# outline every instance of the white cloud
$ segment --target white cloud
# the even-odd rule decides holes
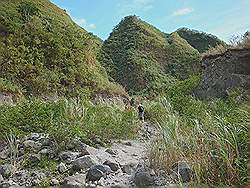
[[[174,12],[173,15],[176,16],[181,16],[189,14],[193,12],[194,10],[195,9],[191,8],[186,7],[186,8],[179,9]]]
[[[83,18],[79,19],[74,19],[74,20],[78,25],[82,26],[86,26],[87,23],[85,19]]]
[[[94,24],[89,24],[89,28],[92,29],[96,29],[96,25]]]
[[[96,29],[96,25],[92,23],[89,24],[86,19],[82,18],[74,18],[73,16],[72,20],[73,19],[75,23],[76,23],[80,26],[86,29],[87,29],[91,30]]]

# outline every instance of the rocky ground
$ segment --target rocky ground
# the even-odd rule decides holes
[[[0,151],[0,188],[35,187],[47,187],[80,188],[99,188],[103,187],[112,188],[139,187],[171,187],[162,175],[156,175],[152,169],[148,168],[146,151],[152,140],[158,133],[157,129],[150,124],[144,123],[136,140],[117,141],[113,141],[112,145],[108,148],[101,147],[96,148],[86,145],[78,140],[74,139],[66,151],[61,151],[60,153],[56,153],[53,148],[53,144],[48,135],[34,133],[27,137],[21,140],[9,140],[8,145],[1,144]]]

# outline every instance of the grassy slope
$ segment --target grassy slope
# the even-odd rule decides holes
[[[0,85],[0,90],[6,89],[4,83],[8,82],[15,86],[17,85],[25,94],[39,95],[43,94],[46,95],[55,93],[60,94],[76,95],[83,92],[92,94],[99,92],[125,94],[124,90],[118,85],[110,83],[106,72],[96,59],[96,54],[100,47],[101,43],[100,39],[76,25],[66,13],[65,11],[59,8],[47,0],[38,0],[34,1],[28,0],[2,0],[0,3],[0,76],[2,81]]]
[[[128,16],[121,21],[114,29],[110,36],[104,43],[100,57],[109,74],[116,81],[124,86],[127,90],[134,91],[141,91],[144,89],[148,89],[154,87],[155,90],[157,85],[161,85],[165,82],[167,83],[174,79],[166,75],[166,73],[171,73],[178,78],[182,77],[186,77],[192,72],[197,70],[192,70],[193,65],[197,66],[199,59],[198,51],[194,49],[184,40],[179,37],[178,34],[174,33],[170,35],[163,33],[158,29],[134,16]]]
[[[195,30],[191,30],[187,28],[181,28],[177,30],[177,33],[183,38],[192,46],[200,52],[202,53],[206,51],[210,48],[213,48],[219,45],[226,46],[228,45],[223,41],[221,40],[217,37],[213,35],[205,33],[206,32],[200,32]]]

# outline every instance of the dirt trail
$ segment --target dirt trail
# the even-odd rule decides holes
[[[147,157],[147,150],[150,146],[149,145],[154,138],[160,133],[154,126],[147,123],[143,123],[143,125],[138,135],[137,139],[133,140],[129,140],[118,142],[114,142],[110,148],[106,148],[94,149],[96,148],[89,149],[90,154],[95,156],[101,164],[107,160],[118,164],[122,167],[117,172],[110,174],[106,179],[102,179],[98,184],[100,185],[97,187],[117,187],[115,188],[122,187],[136,187],[133,182],[133,178],[136,168],[138,164],[143,164]],[[166,187],[165,185],[160,187]]]

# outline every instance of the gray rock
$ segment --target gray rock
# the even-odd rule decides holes
[[[41,155],[39,154],[30,154],[28,158],[30,160],[28,161],[32,163],[36,163],[40,162],[41,158]]]
[[[111,172],[111,170],[108,166],[104,165],[95,165],[91,167],[88,171],[86,176],[86,180],[89,181],[99,181],[102,177],[106,178],[108,174],[112,173]]]
[[[109,166],[110,167],[112,171],[116,171],[119,170],[120,167],[118,166],[120,165],[114,162],[112,162],[108,160],[107,160],[102,164]]]
[[[41,149],[42,145],[40,142],[32,141],[34,140],[27,140],[23,142],[24,148],[32,151],[37,151]]]
[[[58,186],[60,183],[57,179],[53,178],[51,181],[51,186]]]
[[[94,156],[90,155],[87,155],[76,159],[73,163],[72,169],[75,171],[84,170],[86,171],[87,170],[92,166],[97,164],[97,161]]]
[[[2,175],[0,173],[0,183],[4,181],[4,179]]]
[[[9,154],[9,152],[7,148],[5,151],[4,149],[1,153],[0,151],[0,159],[4,160],[8,158]]]
[[[85,185],[86,175],[84,174],[77,174],[79,175],[70,176],[65,178],[64,181],[62,188],[83,188],[87,187]]]
[[[72,143],[70,143],[65,147],[69,150],[76,151],[81,153],[82,156],[86,155],[90,155],[89,150],[88,152],[88,147],[90,147],[79,140],[77,139],[75,139],[70,142]]]
[[[8,178],[15,170],[15,167],[13,165],[9,164],[4,164],[6,165],[1,165],[0,168],[0,173],[4,178]]]
[[[50,149],[45,148],[43,149],[38,153],[42,156],[44,156],[49,158],[50,159],[54,159],[56,155],[55,151],[54,151]]]
[[[146,165],[142,164],[138,164],[138,165],[135,172],[133,179],[133,180],[135,184],[138,188],[146,188],[154,185],[154,178],[151,174],[149,169],[144,166]]]
[[[179,162],[174,165],[172,169],[173,171],[173,173],[171,174],[173,178],[177,181],[181,181],[185,183],[190,182],[192,178],[192,174],[193,174],[191,167],[189,166],[187,162],[183,161],[181,161]]]
[[[123,143],[125,144],[123,145],[132,146],[132,143],[129,141]]]
[[[82,153],[78,152],[64,151],[66,152],[61,152],[59,155],[59,157],[61,160],[67,162],[65,163],[70,163],[82,155],[80,154]]]
[[[131,175],[133,170],[134,170],[136,164],[132,163],[130,163],[122,165],[121,170],[122,168],[122,172],[127,174]]]
[[[117,155],[118,154],[117,150],[114,150],[109,148],[104,151],[112,155]]]
[[[20,188],[20,186],[16,183],[10,180],[11,181],[3,182],[0,184],[0,188]]]
[[[40,137],[40,134],[38,133],[31,133],[30,138],[29,136],[29,140],[38,141]]]
[[[58,172],[63,173],[64,173],[68,170],[66,165],[65,164],[61,162],[57,167]]]
[[[128,186],[129,185],[121,184],[114,184],[116,185],[111,185],[110,188],[127,188]]]

